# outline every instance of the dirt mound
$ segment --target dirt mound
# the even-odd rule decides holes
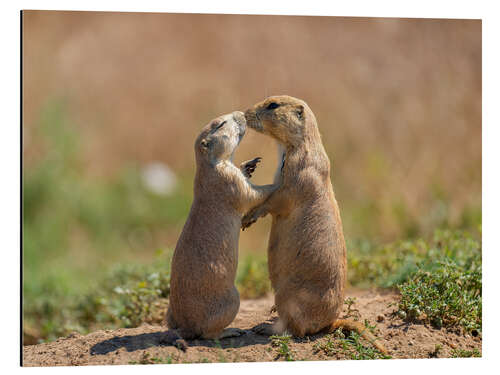
[[[185,353],[173,346],[164,346],[161,341],[166,327],[146,325],[131,329],[105,330],[97,331],[84,336],[75,333],[54,342],[23,347],[23,366],[85,365],[170,363],[267,361],[284,360],[320,360],[362,358],[369,358],[366,353],[372,353],[370,344],[362,341],[362,346],[347,346],[345,341],[341,345],[341,340],[332,335],[320,334],[301,339],[278,340],[256,334],[250,329],[264,322],[269,322],[276,316],[269,313],[274,300],[270,297],[256,300],[243,300],[238,314],[231,327],[237,327],[247,331],[244,335],[219,341],[199,340],[189,341],[189,347]],[[376,326],[375,331],[390,352],[391,358],[417,358],[450,357],[459,353],[481,354],[482,338],[459,334],[443,329],[438,329],[422,324],[407,324],[393,313],[399,296],[392,292],[360,291],[349,291],[348,296],[356,299],[349,313],[359,316],[360,321],[368,320],[370,326]]]

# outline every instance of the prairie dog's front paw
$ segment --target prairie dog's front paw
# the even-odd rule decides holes
[[[257,221],[257,219],[252,217],[253,216],[246,216],[242,219],[242,223],[241,227],[243,231]]]
[[[244,162],[240,165],[240,169],[245,176],[246,177],[250,179],[257,166],[257,164],[263,159],[260,157],[256,157],[256,158]]]
[[[242,223],[241,227],[243,231],[244,230],[249,227],[258,220],[259,217],[264,216],[266,214],[263,210],[258,208],[254,208],[254,209],[247,213],[242,219]]]

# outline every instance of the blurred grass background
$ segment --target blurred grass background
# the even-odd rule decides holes
[[[417,260],[425,258],[436,229],[458,231],[467,242],[470,231],[480,238],[481,212],[481,20],[398,19],[83,12],[27,11],[23,13],[23,279],[25,328],[36,340],[56,337],[72,329],[87,330],[97,322],[110,324],[109,318],[95,316],[110,295],[91,294],[120,272],[135,281],[158,286],[154,293],[132,297],[151,302],[160,295],[167,296],[164,284],[157,285],[182,228],[191,204],[194,167],[194,140],[202,126],[218,115],[246,108],[270,95],[287,94],[304,99],[315,113],[332,167],[332,180],[341,211],[349,256],[349,281],[355,286],[390,286],[405,279]],[[256,297],[269,291],[265,258],[270,221],[269,216],[241,234],[238,284],[243,297]],[[260,184],[270,182],[277,164],[274,141],[249,131],[237,152],[235,162],[263,156],[253,180]],[[147,183],[147,173],[154,164],[176,176],[170,190],[160,193]],[[116,307],[113,314],[129,325],[149,312],[124,308],[130,299]],[[131,265],[150,267],[141,277],[132,277]],[[112,297],[136,292],[121,288]],[[93,315],[87,320],[73,313]]]

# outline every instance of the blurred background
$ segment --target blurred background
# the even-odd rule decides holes
[[[41,320],[61,307],[47,298],[82,294],[100,275],[117,264],[147,264],[172,252],[191,205],[194,170],[194,141],[200,129],[214,117],[236,110],[243,110],[270,95],[288,94],[305,100],[316,115],[323,141],[332,165],[332,182],[340,207],[349,254],[356,254],[360,240],[374,244],[430,236],[436,228],[477,228],[481,223],[481,20],[357,18],[38,11],[24,11],[23,16],[23,250],[25,329],[33,329],[35,337],[46,337],[58,322]],[[271,182],[277,163],[277,147],[270,138],[248,131],[236,154],[235,163],[258,156],[264,157],[252,180],[260,184]],[[270,222],[269,216],[241,234],[240,257],[265,257]]]

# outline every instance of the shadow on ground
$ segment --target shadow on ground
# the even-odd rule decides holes
[[[169,340],[172,334],[168,331],[145,333],[144,334],[124,336],[116,336],[110,339],[98,343],[90,348],[90,355],[104,355],[117,350],[124,348],[129,352],[146,349],[157,346],[169,346],[172,340]],[[205,340],[201,339],[191,340],[186,340],[189,347],[195,347],[199,346],[210,347],[215,347],[223,349],[232,348],[238,348],[258,344],[268,344],[270,341],[269,337],[257,334],[254,330],[257,326],[249,330],[245,330],[245,334],[238,337],[234,337],[217,340]]]

